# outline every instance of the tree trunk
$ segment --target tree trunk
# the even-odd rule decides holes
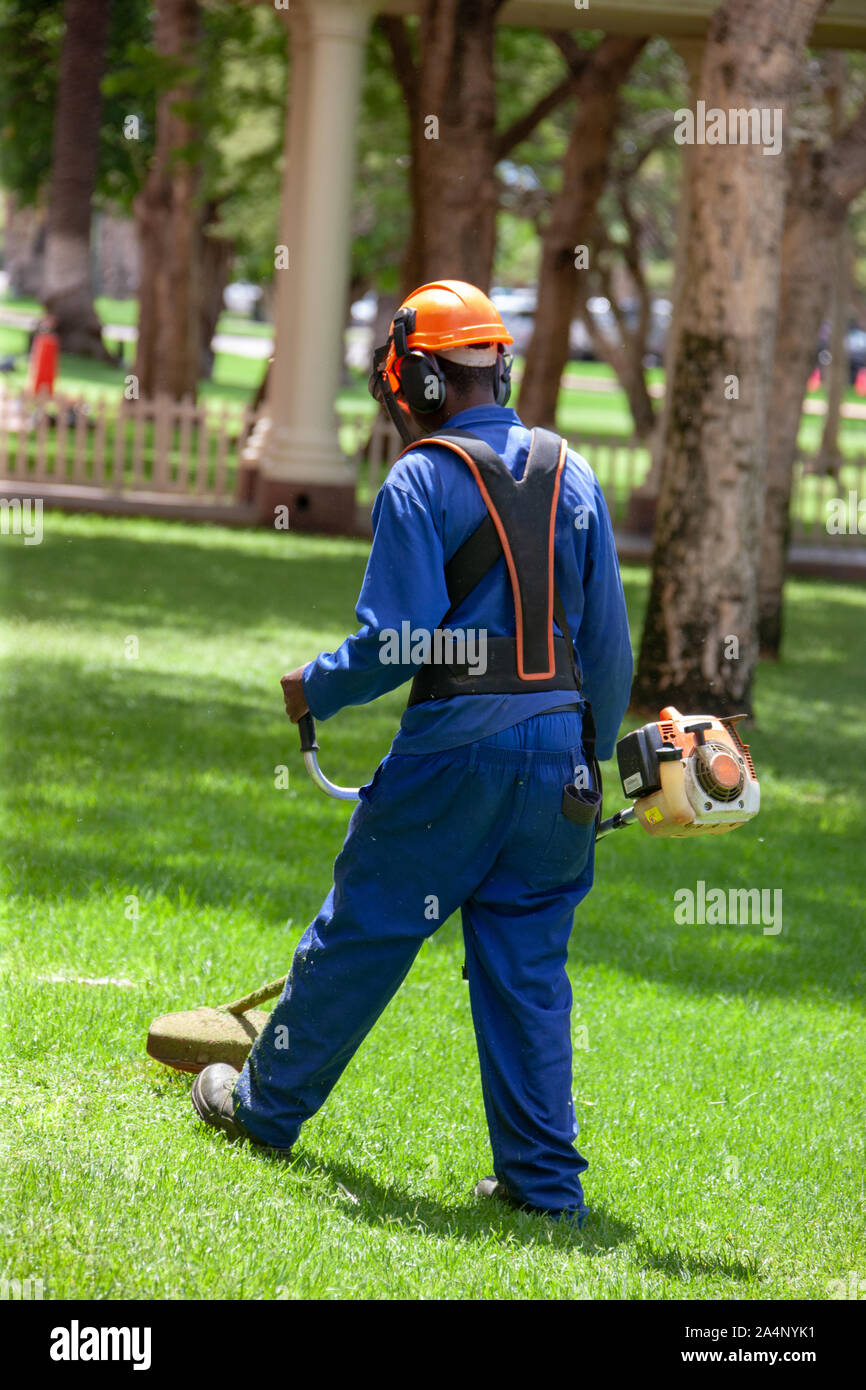
[[[632,420],[635,437],[640,440],[645,441],[651,437],[656,424],[655,408],[647,388],[643,365],[643,355],[640,340],[636,334],[626,342],[623,350],[621,365],[613,364],[621,386],[625,392]]]
[[[831,298],[829,351],[831,355],[827,380],[827,410],[814,471],[834,476],[838,482],[842,459],[839,447],[839,432],[842,402],[848,384],[849,366],[846,345],[850,296],[850,251],[846,229],[844,225],[838,236],[834,250]]]
[[[200,256],[202,213],[199,201],[199,169],[197,161],[182,157],[196,135],[183,106],[194,97],[192,79],[188,71],[158,100],[155,156],[146,183],[135,204],[142,254],[137,353],[135,368],[141,396],[150,397],[164,393],[174,398],[195,397],[200,365],[201,311],[201,273]],[[198,0],[158,0],[155,27],[155,47],[158,55],[189,66],[194,61],[199,29]]]
[[[757,574],[767,453],[767,420],[772,382],[785,190],[785,164],[758,144],[695,144],[688,162],[689,220],[678,351],[669,387],[672,397],[665,425],[650,595],[633,697],[635,708],[656,710],[664,704],[719,714],[750,710],[753,676],[757,658]],[[782,130],[802,67],[805,45],[823,0],[764,0],[759,8],[749,0],[725,0],[712,15],[704,53],[701,88],[708,109],[768,108],[781,111]]]
[[[633,210],[630,190],[644,161],[659,146],[670,128],[667,124],[658,127],[643,149],[636,152],[628,163],[617,169],[613,184],[620,213],[627,235],[622,245],[611,240],[600,220],[596,219],[590,255],[602,294],[609,301],[619,334],[619,343],[610,339],[588,310],[589,287],[586,276],[579,276],[579,311],[598,357],[612,367],[627,398],[635,436],[643,441],[654,436],[657,422],[654,403],[649,393],[644,366],[652,318],[653,298],[644,272],[642,247],[645,231],[644,224]],[[639,308],[637,323],[632,327],[621,307],[615,284],[613,261],[620,255],[637,297]]]
[[[413,100],[410,106],[411,142],[410,194],[412,206],[412,223],[401,275],[403,293],[434,279],[453,278],[467,280],[486,290],[489,286],[493,263],[497,198],[495,181],[496,130],[496,99],[494,65],[495,16],[503,0],[424,0],[420,18],[419,55]]]
[[[223,307],[223,295],[229,280],[235,252],[234,243],[229,239],[216,235],[219,215],[218,205],[212,201],[206,206],[200,227],[200,258],[202,290],[200,300],[199,322],[200,328],[199,351],[199,377],[205,379],[211,378],[214,362],[214,352],[211,344]]]
[[[534,330],[527,354],[519,401],[520,414],[527,424],[554,428],[561,376],[568,359],[569,330],[578,302],[578,277],[582,272],[576,265],[576,246],[589,245],[597,203],[606,181],[618,109],[618,89],[646,40],[640,38],[608,36],[587,56],[575,85],[578,107],[563,163],[561,189],[554,201],[542,239],[542,252]]]
[[[831,326],[829,348],[831,356],[828,375],[827,410],[816,465],[819,470],[838,478],[841,461],[838,440],[841,406],[847,384],[848,366],[846,347],[847,324],[850,296],[848,233],[843,225],[837,241],[830,310]],[[837,138],[844,127],[844,108],[847,71],[847,59],[844,52],[838,51],[828,57],[829,77],[827,95],[832,115],[832,135]]]
[[[15,194],[8,191],[5,195],[4,228],[4,267],[8,275],[8,293],[13,297],[38,298],[41,293],[44,275],[45,238],[46,234],[45,209],[40,205],[31,206],[19,203]]]
[[[696,145],[685,145],[682,150],[676,206],[673,281],[671,288],[671,314],[663,355],[665,391],[651,443],[650,467],[642,485],[634,490],[629,500],[626,529],[641,534],[652,533],[662,468],[662,445],[667,429],[671,401],[669,389],[679,349],[680,308],[686,276],[686,253],[690,220],[689,196],[692,183],[690,164],[696,150]],[[701,39],[692,37],[672,40],[672,45],[682,61],[687,78],[688,106],[694,112],[698,100],[706,96],[701,87],[704,44]]]
[[[504,130],[495,133],[496,107],[494,59],[495,15],[504,0],[425,0],[420,31],[419,58],[416,62],[405,21],[394,15],[380,15],[377,21],[390,46],[394,67],[409,113],[411,156],[409,187],[412,221],[401,268],[401,298],[431,278],[461,277],[488,289],[494,256],[497,201],[495,167],[571,94],[572,77],[570,72]]]
[[[779,346],[772,377],[764,516],[759,571],[759,636],[761,655],[772,659],[780,654],[783,628],[783,590],[790,525],[791,486],[802,407],[821,322],[827,306],[833,269],[833,251],[851,201],[866,184],[866,106],[827,150],[817,151],[811,143],[803,142],[791,157],[784,230],[781,247],[781,284],[777,339]]]
[[[634,332],[630,334],[624,317],[620,316],[620,331],[623,338],[626,358],[620,381],[626,392],[636,434],[642,441],[651,437],[656,425],[655,407],[648,390],[644,364],[652,318],[652,296],[644,274],[640,242],[640,225],[631,207],[627,186],[619,190],[619,203],[628,235],[623,251],[624,259],[637,293],[640,307],[638,323]],[[616,307],[616,300],[610,302]]]
[[[91,272],[90,247],[92,204],[98,168],[102,101],[100,87],[105,66],[108,25],[107,0],[66,0],[52,145],[52,158],[42,299],[48,313],[54,316],[62,350],[102,360],[112,360],[101,337],[101,325],[95,309]]]
[[[784,230],[781,245],[781,283],[777,330],[778,352],[773,369],[764,511],[759,569],[759,644],[762,657],[778,656],[781,644],[781,599],[789,540],[791,488],[804,395],[814,363],[815,347],[828,300],[831,262],[817,250],[832,233],[824,218],[824,203],[821,193],[821,156],[805,142],[795,154],[789,179]]]
[[[598,325],[588,308],[585,295],[579,294],[577,308],[591,342],[596,358],[607,363],[616,374],[620,386],[625,393],[631,416],[635,435],[639,439],[645,439],[651,434],[655,424],[655,414],[652,400],[647,390],[643,367],[642,341],[637,332],[631,333],[621,314],[616,315],[621,341],[612,341]],[[615,301],[608,296],[612,309]]]
[[[588,309],[589,286],[585,277],[580,277],[577,307],[597,357],[612,367],[626,396],[636,438],[645,439],[651,435],[655,425],[655,410],[647,388],[643,364],[650,321],[651,301],[637,253],[636,244],[625,253],[631,277],[639,296],[640,304],[639,321],[633,330],[629,325],[616,296],[611,268],[598,252],[613,249],[600,230],[591,251],[597,265],[600,292],[610,303],[619,334],[619,342],[609,338]]]

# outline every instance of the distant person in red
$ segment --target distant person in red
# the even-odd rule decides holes
[[[42,392],[53,396],[59,358],[59,341],[56,331],[57,322],[55,316],[47,315],[39,322],[31,340],[28,385],[28,390],[33,396]]]

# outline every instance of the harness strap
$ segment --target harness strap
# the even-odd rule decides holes
[[[419,667],[413,680],[408,704],[412,706],[428,700],[445,699],[458,695],[477,694],[521,694],[527,691],[527,684],[516,670],[514,638],[493,636],[487,638],[484,653],[487,665],[482,673],[467,661],[449,660],[447,664],[432,662]],[[569,655],[570,640],[558,637],[554,641],[554,672],[549,678],[534,681],[530,688],[534,692],[569,690],[576,691],[573,665]],[[449,631],[445,629],[445,638],[452,643]]]
[[[446,565],[444,570],[446,585],[451,606],[442,622],[447,622],[460,605],[503,554],[501,543],[491,516],[488,512],[477,528],[458,549]]]
[[[557,675],[553,628],[554,612],[554,539],[557,502],[567,448],[566,441],[546,430],[533,429],[530,449],[522,478],[517,482],[492,448],[469,432],[454,429],[414,443],[412,449],[427,444],[444,446],[463,458],[472,473],[484,501],[506,563],[512,590],[515,611],[517,675],[524,682],[546,682]],[[466,555],[457,554],[449,563],[455,592],[448,588],[453,608],[479,581],[499,556],[493,552],[492,532],[479,528],[469,539]],[[539,564],[538,533],[545,534],[544,564]],[[535,614],[544,615],[542,623],[529,620]]]

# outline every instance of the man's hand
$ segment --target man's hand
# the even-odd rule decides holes
[[[309,662],[302,666],[283,676],[280,683],[283,691],[286,713],[293,723],[297,723],[308,710],[302,683],[302,677]]]

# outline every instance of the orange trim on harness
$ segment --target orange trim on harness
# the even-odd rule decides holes
[[[398,458],[424,445],[433,445],[447,448],[464,459],[471,471],[499,536],[511,583],[515,613],[516,633],[516,664],[519,678],[528,681],[552,679],[556,673],[553,631],[554,544],[556,511],[562,472],[567,450],[567,441],[562,438],[559,460],[557,466],[549,524],[548,553],[549,582],[548,587],[547,639],[549,670],[528,674],[523,667],[523,629],[522,598],[515,564],[503,523],[480,474],[477,464],[468,453],[453,441],[429,437],[414,442],[402,450]]]

